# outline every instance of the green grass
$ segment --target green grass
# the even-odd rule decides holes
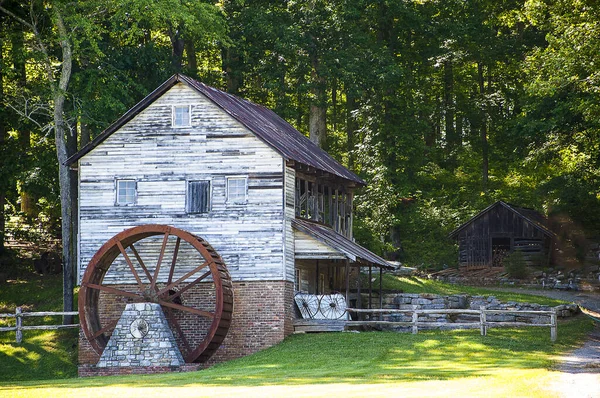
[[[20,345],[15,342],[15,332],[0,332],[0,381],[57,379],[75,377],[77,373],[77,338],[78,334],[76,330],[63,330],[59,331],[23,331],[23,341]],[[33,273],[21,272],[19,278],[5,280],[0,286],[0,313],[14,313],[16,308],[21,306],[25,312],[43,311],[62,311],[62,275],[51,275],[42,277]],[[61,317],[28,318],[24,319],[23,325],[57,324],[61,323]],[[0,319],[0,327],[7,326],[15,326],[14,318]]]
[[[0,383],[0,396],[18,396],[42,398],[48,396],[142,396],[146,398],[173,395],[178,397],[223,395],[228,396],[361,396],[369,394],[416,396],[476,396],[484,390],[488,396],[550,396],[544,385],[555,375],[549,368],[558,354],[573,347],[591,329],[591,321],[582,318],[560,324],[558,342],[550,343],[549,328],[493,329],[483,338],[477,330],[442,331],[428,331],[416,335],[387,332],[341,333],[293,335],[278,345],[253,355],[197,372],[146,376],[128,376],[12,383]]]
[[[24,343],[17,345],[14,341],[14,332],[0,332],[0,397],[111,396],[143,397],[230,396],[365,396],[370,394],[393,396],[479,396],[484,389],[489,396],[549,396],[544,385],[556,375],[549,369],[558,354],[567,350],[580,341],[590,328],[590,322],[583,318],[560,323],[558,330],[559,341],[550,344],[549,328],[492,329],[486,337],[481,337],[478,330],[420,332],[418,335],[378,332],[292,335],[279,345],[253,355],[197,372],[148,376],[76,378],[77,331],[54,331],[24,332]],[[28,311],[50,310],[59,311],[62,306],[62,281],[60,276],[44,277],[24,275],[0,286],[0,312],[13,312],[16,306],[25,306]],[[384,289],[418,293],[493,295],[504,301],[533,301],[555,305],[558,301],[532,296],[495,292],[477,288],[457,286],[418,278],[385,276]],[[43,320],[56,324],[57,318]]]
[[[407,293],[429,293],[442,295],[465,294],[473,296],[477,295],[484,296],[494,296],[502,302],[514,301],[519,302],[529,302],[553,306],[564,304],[562,301],[544,297],[518,293],[508,292],[502,292],[478,287],[455,285],[438,281],[418,277],[408,276],[397,276],[389,274],[384,274],[382,287],[384,291],[397,291]],[[379,275],[373,283],[373,290],[379,289]],[[362,286],[367,286],[366,281]]]

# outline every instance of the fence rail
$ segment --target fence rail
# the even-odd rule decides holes
[[[519,327],[523,326],[550,327],[551,342],[557,341],[557,315],[556,310],[546,311],[520,310],[501,310],[487,309],[484,305],[478,310],[465,309],[364,309],[347,308],[346,311],[358,314],[381,315],[385,313],[401,313],[412,314],[412,318],[411,322],[403,321],[364,320],[352,321],[347,321],[346,325],[351,326],[374,325],[405,326],[412,326],[412,334],[417,334],[419,329],[419,325],[433,327],[453,326],[457,327],[472,328],[479,326],[482,336],[487,335],[487,330],[492,327]],[[448,323],[440,322],[427,322],[419,321],[419,314],[464,314],[479,315],[479,322]],[[546,315],[550,317],[550,323],[533,323],[519,322],[487,321],[487,314],[511,314],[522,315],[526,314],[537,315]]]
[[[0,332],[12,331],[16,331],[16,341],[19,345],[23,339],[23,331],[28,330],[54,330],[71,328],[75,328],[79,326],[78,322],[74,324],[46,325],[33,325],[23,326],[23,318],[34,317],[59,316],[76,316],[80,313],[76,311],[64,312],[22,312],[22,307],[17,307],[14,314],[6,313],[0,314],[0,318],[15,318],[15,326],[9,327],[0,327]]]

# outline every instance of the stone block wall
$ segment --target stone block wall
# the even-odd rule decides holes
[[[403,309],[412,310],[412,308],[433,310],[438,309],[474,309],[478,310],[484,305],[487,309],[502,310],[535,311],[550,311],[553,307],[532,303],[526,303],[512,302],[502,303],[493,296],[486,297],[482,296],[458,295],[443,296],[434,294],[415,294],[403,293],[399,294],[387,294],[383,296],[383,309]],[[419,322],[428,322],[447,323],[449,328],[454,323],[478,323],[480,318],[478,315],[466,314],[420,314]],[[486,320],[490,322],[522,322],[534,324],[546,324],[550,322],[550,316],[531,314],[514,315],[510,314],[488,314]],[[575,315],[578,311],[578,307],[573,304],[556,306],[557,317],[567,317]],[[383,320],[397,322],[411,322],[413,314],[383,314]],[[364,296],[363,302],[368,302],[368,296]]]
[[[293,302],[294,292],[293,283],[285,281],[261,281],[259,282],[234,282],[234,308],[231,325],[227,336],[220,348],[212,358],[203,366],[210,366],[217,363],[251,354],[279,343],[287,336],[293,332],[294,306]],[[79,353],[80,375],[92,374],[99,375],[88,369],[98,363],[99,357],[92,348],[82,332],[80,332],[79,345]],[[100,300],[101,304],[100,312],[103,319],[111,320],[119,318],[129,300],[112,296],[113,300]],[[190,319],[181,319],[180,323],[191,330],[198,331],[201,327]],[[200,288],[195,292],[191,292],[191,297],[197,300],[205,299],[206,293]],[[135,373],[144,373],[140,367],[133,370],[125,370],[120,374]],[[135,291],[136,287],[119,285],[120,289],[131,289]],[[196,332],[195,338],[202,339],[203,332]],[[177,331],[172,332],[177,337]],[[148,373],[153,373],[149,367]]]

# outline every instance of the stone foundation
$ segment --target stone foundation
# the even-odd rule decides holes
[[[231,325],[226,338],[217,352],[206,364],[187,364],[177,369],[169,367],[133,367],[121,368],[121,373],[105,369],[101,371],[95,366],[100,358],[94,351],[81,331],[79,339],[79,376],[86,376],[112,374],[132,374],[153,373],[175,371],[185,371],[189,366],[196,367],[193,370],[251,354],[279,343],[287,336],[293,332],[294,306],[293,302],[294,292],[293,283],[284,281],[268,281],[252,282],[233,282],[234,296],[234,308]],[[103,319],[118,319],[129,300],[119,298],[109,302],[103,301],[100,310]],[[184,318],[181,322],[182,328],[191,328],[194,332],[198,330],[199,325]],[[206,293],[199,289],[190,296],[201,300]],[[204,333],[194,333],[196,339],[202,339]],[[137,289],[133,285],[130,289]],[[177,336],[176,330],[173,335]]]

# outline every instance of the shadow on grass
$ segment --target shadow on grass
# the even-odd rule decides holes
[[[3,382],[48,379],[60,379],[76,377],[77,369],[75,365],[75,358],[77,335],[77,331],[71,330],[63,330],[59,331],[24,332],[24,341],[18,345],[14,340],[14,332],[3,333],[0,342],[0,380]]]
[[[20,387],[82,388],[112,386],[178,387],[193,386],[232,386],[301,385],[343,383],[350,384],[368,384],[391,383],[430,380],[447,380],[472,377],[486,377],[502,371],[516,372],[528,369],[546,369],[551,366],[554,355],[566,350],[584,337],[590,327],[590,323],[584,320],[570,321],[559,328],[560,341],[552,345],[547,328],[495,329],[485,338],[475,330],[425,332],[416,335],[387,332],[341,333],[294,335],[278,345],[251,356],[228,362],[197,372],[147,376],[103,377],[51,382],[21,383]]]

